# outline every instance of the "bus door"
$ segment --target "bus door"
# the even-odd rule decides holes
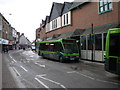
[[[110,71],[115,71],[115,72],[118,72],[118,68],[120,73],[120,33],[114,33],[114,34],[110,34],[110,39],[109,39],[110,41],[109,41],[109,69]],[[119,57],[119,58],[118,57]],[[119,65],[118,64],[119,64]],[[119,66],[119,67],[118,66]]]

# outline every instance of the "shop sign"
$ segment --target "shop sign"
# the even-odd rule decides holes
[[[0,39],[0,44],[8,44],[9,42],[9,41],[4,39]]]

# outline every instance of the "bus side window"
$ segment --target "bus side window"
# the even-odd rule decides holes
[[[62,46],[60,42],[56,42],[58,43],[55,43],[55,48],[54,46],[55,50],[56,51],[61,52],[62,50]]]

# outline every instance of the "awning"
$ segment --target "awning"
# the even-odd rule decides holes
[[[93,28],[93,33],[96,34],[103,33],[107,33],[109,29],[114,28],[120,27],[120,23],[113,23],[115,24],[110,24],[99,26]],[[89,28],[87,29],[82,33],[86,35],[88,34],[91,34],[92,32],[92,28]]]
[[[69,32],[61,34],[59,34],[59,36],[55,39],[67,38],[76,37],[74,36],[79,36],[86,30],[84,29],[76,29],[76,30]]]
[[[73,33],[71,37],[78,36],[79,36],[86,30],[84,29],[76,29]]]
[[[60,35],[57,39],[66,38],[70,38],[72,36],[73,32],[66,32],[68,33],[64,33]]]
[[[9,44],[9,41],[5,39],[0,38],[0,44],[7,44],[5,45]]]

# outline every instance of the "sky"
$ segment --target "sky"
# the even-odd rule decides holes
[[[0,13],[3,14],[3,15],[11,25],[13,27],[19,32],[21,33],[25,33],[23,34],[31,41],[35,40],[35,32],[38,27],[39,29],[40,24],[42,21],[42,19],[45,20],[45,17],[50,14],[51,9],[53,1],[54,2],[64,3],[66,1],[64,0],[0,0]],[[68,2],[72,2],[74,0],[65,0]]]

